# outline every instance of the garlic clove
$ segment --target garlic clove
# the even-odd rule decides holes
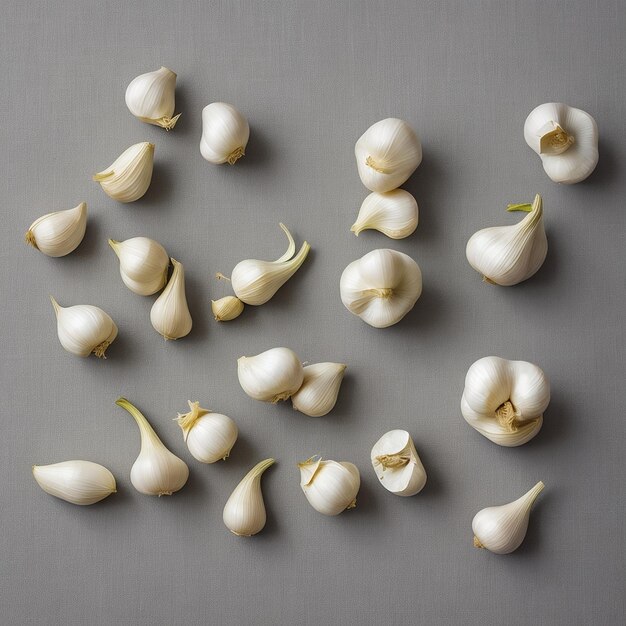
[[[120,261],[120,274],[125,285],[132,291],[140,295],[152,295],[164,287],[167,281],[167,273],[169,265],[169,256],[161,244],[146,237],[136,237],[120,242],[110,239],[108,241]]]
[[[232,165],[244,155],[250,132],[247,120],[236,108],[229,104],[221,102],[215,102],[205,107],[202,112],[202,134],[200,144],[200,150],[203,158],[214,164],[228,163]]]
[[[393,239],[404,239],[414,232],[418,224],[418,207],[415,198],[408,192],[402,189],[396,189],[385,193],[372,192],[362,203],[356,222],[352,225],[351,230],[357,237],[363,230],[372,229],[377,230]]]
[[[174,269],[167,286],[153,305],[151,309],[150,317],[153,328],[167,340],[176,340],[189,334],[192,328],[192,320],[187,303],[185,290],[184,269],[181,263],[172,258],[171,262]]]
[[[303,370],[304,375],[302,385],[291,397],[293,408],[311,417],[320,417],[329,413],[335,406],[342,381],[347,367],[346,364],[326,362],[306,366]]]
[[[82,202],[74,208],[46,214],[33,222],[25,235],[26,242],[46,255],[52,257],[59,257],[67,255],[77,248],[82,241],[86,230],[87,214],[87,204]]]
[[[238,298],[234,296],[226,296],[211,303],[212,311],[216,321],[230,321],[238,317],[243,312],[244,306],[243,302]]]
[[[127,88],[125,96],[126,105],[132,114],[143,122],[164,128],[168,131],[174,128],[180,114],[174,116],[175,104],[175,91],[177,75],[171,70],[166,67],[162,67],[158,70],[142,74],[133,79]]]

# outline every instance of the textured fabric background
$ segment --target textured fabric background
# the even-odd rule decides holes
[[[624,624],[624,386],[625,220],[625,6],[622,1],[416,2],[142,2],[64,0],[60,2],[4,2],[0,26],[2,231],[2,387],[0,587],[5,624],[550,624]],[[395,115],[411,122],[423,140],[424,162],[406,185],[420,204],[420,225],[413,237],[396,243],[373,231],[355,238],[348,230],[366,193],[356,173],[353,144],[370,123]],[[473,360],[491,354],[537,362],[551,377],[553,396],[541,435],[521,449],[500,449],[466,426],[458,408],[465,374]],[[339,360],[350,365],[338,406],[321,420],[248,399],[237,384],[236,358],[279,345],[290,346],[306,361]],[[373,330],[342,308],[338,280],[347,263],[378,247],[391,247],[413,255],[424,271],[424,293],[411,315],[389,330]],[[148,322],[152,298],[137,297],[123,286],[107,238],[123,239],[137,235],[154,237],[185,265],[194,330],[184,341],[164,343]],[[503,210],[508,202],[531,201],[536,192],[543,193],[550,250],[540,274],[514,289],[485,285],[465,261],[465,241],[480,228],[519,220]],[[555,99],[590,111],[601,129],[601,162],[589,181],[569,188],[552,183],[522,137],[523,122],[533,106]],[[305,265],[270,303],[222,326],[212,320],[209,303],[229,290],[212,278],[245,258],[277,258],[286,248],[279,220],[314,247]],[[139,449],[138,431],[130,416],[113,404],[123,394],[143,409],[167,445],[190,463],[189,486],[172,498],[143,497],[130,486],[129,471]],[[332,519],[314,513],[301,493],[296,462],[316,453],[358,464],[363,480],[357,509]],[[120,492],[94,507],[78,508],[43,494],[31,477],[30,466],[76,458],[104,463],[116,475]],[[472,548],[471,520],[477,510],[519,497],[540,478],[548,485],[534,509],[526,542],[516,554],[501,558]],[[430,478],[424,492],[415,498],[398,499],[381,489],[368,461],[371,445],[382,433],[397,426],[411,431]],[[105,360],[72,358],[58,344],[49,293],[63,304],[89,303],[102,306],[117,322],[121,332]],[[172,419],[191,399],[236,418],[242,434],[228,462],[206,467],[192,460]],[[198,153],[202,107],[216,99],[234,103],[249,118],[252,133],[247,156],[235,167],[208,165]],[[133,119],[125,107],[124,90],[134,76],[162,65],[177,71],[179,124],[171,134]],[[143,200],[126,206],[111,201],[90,178],[128,146],[144,139],[157,143],[153,183]],[[250,466],[271,454],[279,461],[262,479],[269,519],[264,533],[248,541],[229,534],[220,520],[226,498]],[[83,199],[90,206],[87,234],[78,251],[63,259],[49,259],[22,244],[24,230],[42,213],[74,206]]]

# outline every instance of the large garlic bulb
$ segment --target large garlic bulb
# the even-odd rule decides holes
[[[169,256],[161,244],[146,237],[135,237],[121,242],[109,239],[108,243],[112,248],[120,261],[120,275],[125,285],[132,291],[140,295],[152,295],[164,287],[167,281],[167,272],[169,265]]]
[[[184,269],[181,263],[172,258],[171,260],[174,270],[166,287],[151,307],[150,318],[153,328],[167,340],[175,340],[188,335],[191,331],[193,323],[187,304],[185,288]]]
[[[82,202],[72,209],[58,211],[44,215],[33,222],[25,236],[26,242],[46,255],[52,257],[59,257],[67,255],[77,248],[83,239],[86,230],[87,214],[87,204]]]
[[[200,150],[203,157],[208,161],[215,164],[229,163],[231,165],[245,155],[245,149],[248,142],[250,132],[247,120],[236,108],[229,104],[221,102],[215,102],[205,107],[202,112],[202,135],[200,143]]]
[[[311,417],[320,417],[329,413],[335,406],[346,368],[346,364],[326,362],[309,365],[304,367],[304,376],[302,384],[296,393],[291,396],[293,408]]]
[[[404,239],[414,232],[418,224],[418,207],[415,198],[408,192],[402,189],[396,189],[391,191],[383,193],[374,192],[367,196],[362,204],[356,221],[350,229],[357,236],[364,230],[372,229],[377,230],[393,239]]]
[[[162,67],[158,70],[142,74],[133,79],[127,88],[125,96],[126,104],[131,113],[141,121],[162,127],[169,131],[175,126],[180,114],[174,116],[175,104],[175,91],[177,75],[171,70],[166,67]]]

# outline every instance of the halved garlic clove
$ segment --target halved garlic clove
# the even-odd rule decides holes
[[[133,79],[127,88],[125,96],[126,104],[131,113],[141,121],[164,128],[168,131],[173,129],[181,113],[174,116],[175,102],[176,73],[166,67],[162,67],[158,70],[142,74]]]
[[[336,403],[339,391],[347,365],[339,363],[326,362],[305,366],[303,370],[304,378],[301,386],[291,397],[293,408],[311,417],[320,417],[325,415],[333,409]]]
[[[161,244],[146,237],[135,237],[121,242],[110,239],[108,241],[118,258],[120,263],[120,275],[125,285],[132,291],[140,295],[152,295],[164,287],[167,281],[167,275],[169,264],[169,256]]]
[[[82,241],[86,230],[87,214],[87,204],[82,202],[74,208],[46,214],[33,222],[25,235],[26,242],[46,255],[52,257],[62,257],[74,251]]]
[[[402,189],[396,189],[391,191],[383,193],[374,192],[367,196],[362,204],[356,221],[350,229],[357,237],[363,230],[372,229],[379,231],[393,239],[404,239],[414,232],[418,224],[418,206],[414,197],[408,192]]]
[[[226,296],[215,301],[212,301],[211,305],[212,311],[216,321],[230,321],[237,318],[244,311],[244,304],[240,299],[234,296]]]
[[[228,163],[232,165],[245,155],[245,149],[248,142],[250,131],[246,118],[232,105],[221,102],[215,102],[205,107],[202,112],[202,134],[200,144],[200,150],[203,158],[214,164],[221,164]]]
[[[170,259],[174,269],[167,286],[153,305],[151,309],[150,317],[153,328],[167,340],[175,340],[188,335],[191,331],[193,323],[187,304],[185,289],[184,269],[181,263],[172,258]]]

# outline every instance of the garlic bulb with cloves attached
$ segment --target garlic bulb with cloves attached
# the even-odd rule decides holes
[[[214,164],[228,163],[232,165],[244,155],[250,132],[247,120],[236,108],[229,104],[221,102],[215,102],[205,107],[202,112],[202,134],[200,144],[200,150],[203,158]]]
[[[50,296],[57,320],[57,332],[60,343],[66,351],[81,357],[86,357],[93,353],[100,358],[106,358],[105,353],[108,347],[114,340],[118,333],[117,327],[109,315],[98,307],[90,305],[76,305],[68,307],[61,307],[54,298]]]
[[[524,210],[530,213],[521,221],[515,225],[485,228],[475,233],[469,240],[466,247],[466,256],[471,266],[482,275],[486,282],[503,286],[515,285],[533,276],[541,267],[546,257],[548,246],[544,227],[541,195],[537,194],[532,205],[509,205],[508,210]]]
[[[301,387],[304,377],[304,369],[299,358],[292,350],[282,347],[270,349],[255,356],[249,357],[242,356],[238,360],[238,378],[241,386],[247,395],[254,399],[266,402],[276,403],[289,398]]]
[[[358,468],[350,462],[338,462],[330,460],[323,460],[318,456],[314,456],[298,464],[301,476],[301,487],[307,499],[313,508],[324,515],[335,516],[346,510],[356,507],[356,497],[360,487],[360,476]]]
[[[125,398],[119,398],[115,403],[130,413],[139,427],[141,439],[141,450],[131,469],[130,479],[134,487],[141,493],[155,496],[170,495],[179,490],[186,484],[189,474],[188,467],[185,462],[167,449],[143,414]]]
[[[396,189],[391,191],[383,193],[374,192],[365,198],[362,204],[356,221],[350,229],[357,237],[363,230],[372,229],[377,230],[393,239],[404,239],[414,232],[418,224],[418,206],[414,197],[408,192],[402,189]]]
[[[113,199],[123,203],[127,203],[135,201],[142,197],[148,189],[152,178],[153,168],[154,144],[147,142],[143,142],[131,146],[118,157],[109,168],[93,176],[93,180],[99,183],[106,194]]]
[[[302,384],[295,394],[291,398],[294,409],[312,417],[320,417],[325,415],[333,409],[336,403],[339,391],[347,365],[339,363],[326,362],[306,366],[303,370],[304,376]]]
[[[87,214],[87,206],[85,202],[81,202],[76,208],[50,213],[40,217],[32,223],[25,236],[26,243],[50,257],[59,257],[67,255],[77,248],[83,239],[86,230]]]
[[[141,121],[164,128],[168,131],[174,128],[180,114],[174,116],[175,102],[176,73],[166,67],[162,67],[158,70],[142,74],[133,79],[127,88],[125,96],[126,104],[131,113]]]
[[[223,510],[223,521],[227,528],[235,535],[248,537],[259,533],[264,527],[266,523],[266,511],[261,486],[261,476],[269,467],[275,463],[275,459],[269,458],[259,463],[251,469],[237,486],[229,498]]]
[[[192,320],[187,303],[185,290],[184,269],[181,263],[172,258],[173,272],[167,285],[152,306],[150,315],[151,323],[155,330],[167,340],[176,340],[189,334],[192,328]]]
[[[422,149],[420,141],[415,132],[407,122],[396,118],[387,118],[374,124],[360,137],[355,146],[355,153],[359,175],[364,185],[373,192],[388,192],[402,185],[420,164],[422,159]]]
[[[540,431],[543,421],[543,413],[550,402],[550,388],[548,379],[542,370],[536,365],[523,361],[513,361],[493,356],[478,359],[468,370],[461,402],[461,411],[464,418],[475,430],[498,445],[510,447],[522,445],[534,437]]]
[[[420,492],[426,483],[427,478],[425,470],[418,455],[411,437],[407,431],[398,429],[385,433],[374,445],[371,452],[372,465],[380,482],[385,489],[398,496],[412,496]]]
[[[90,505],[102,500],[111,494],[116,492],[116,482],[112,473],[102,465],[93,462],[81,460],[73,460],[41,466],[33,465],[32,470],[35,480],[46,493],[76,505]]]
[[[516,550],[524,540],[527,531],[530,511],[534,502],[544,487],[544,483],[540,481],[536,485],[520,498],[508,504],[486,508],[478,512],[473,519],[472,528],[474,535],[474,546],[478,548],[484,548],[496,554],[508,554]]]
[[[539,155],[543,163],[544,170],[551,180],[558,183],[573,184],[586,179],[594,170],[599,159],[598,146],[598,129],[594,118],[584,111],[561,103],[546,103],[535,108],[526,119],[524,126],[524,137],[529,147]]]
[[[347,266],[340,279],[340,289],[342,302],[348,310],[373,327],[382,328],[396,324],[412,309],[422,292],[422,277],[420,269],[416,262],[406,254],[391,249],[381,249],[372,251]]]
[[[212,311],[216,321],[230,321],[238,317],[244,311],[244,304],[240,299],[234,296],[226,296],[215,301],[212,301],[211,305]]]

